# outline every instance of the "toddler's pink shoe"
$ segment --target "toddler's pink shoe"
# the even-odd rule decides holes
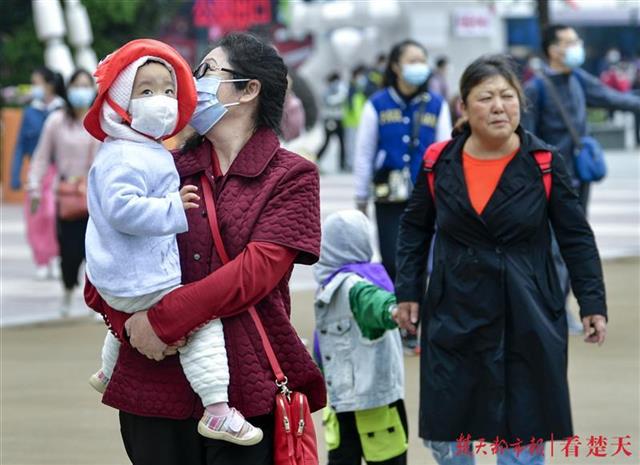
[[[89,383],[96,391],[100,393],[104,393],[109,382],[109,378],[105,376],[102,370],[100,370],[94,374],[89,378]]]
[[[214,416],[206,411],[198,424],[198,432],[203,436],[214,439],[227,441],[238,445],[249,446],[259,443],[263,437],[263,433],[261,429],[253,426],[245,419],[241,413],[232,407],[229,412],[223,416]]]

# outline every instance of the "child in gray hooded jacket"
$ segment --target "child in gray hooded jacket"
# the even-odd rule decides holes
[[[392,283],[382,264],[371,263],[373,252],[370,233],[370,224],[365,215],[355,209],[331,214],[323,224],[320,260],[314,267],[314,275],[318,285],[315,300],[317,346],[316,357],[323,370],[329,396],[329,407],[325,408],[324,425],[330,465],[359,465],[363,456],[367,462],[382,462],[390,464],[406,464],[407,436],[407,423],[404,405],[404,375],[402,346],[399,332],[393,319],[396,307]]]

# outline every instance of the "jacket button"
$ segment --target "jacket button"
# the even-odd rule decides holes
[[[503,253],[503,249],[500,247],[496,247],[495,251],[497,254],[501,254]]]
[[[343,328],[339,325],[336,327],[337,331],[341,331],[342,329]]]
[[[320,333],[324,335],[327,334],[327,330],[323,330],[325,329],[321,330],[320,329]]]
[[[327,381],[327,385],[330,386],[332,385],[332,382],[331,381]]]
[[[325,359],[328,361],[332,360],[331,359],[331,356],[327,355],[326,357],[325,355]]]
[[[196,253],[193,256],[194,260],[199,261],[201,257],[200,254]]]

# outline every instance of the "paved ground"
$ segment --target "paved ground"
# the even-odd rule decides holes
[[[115,411],[100,404],[99,397],[86,383],[89,374],[98,366],[98,349],[104,334],[103,326],[86,317],[80,317],[65,321],[0,329],[1,382],[1,432],[2,442],[0,463],[4,465],[117,465],[129,463],[121,447]],[[580,449],[580,458],[566,460],[559,456],[559,444],[549,464],[640,464],[640,430],[638,389],[640,373],[638,364],[639,342],[638,285],[640,278],[640,261],[634,258],[607,262],[605,266],[611,321],[607,343],[600,348],[585,344],[577,337],[571,338],[569,377],[575,429],[585,445],[590,435],[604,435],[613,443],[615,436],[631,435],[633,456],[627,458],[585,459],[588,449]],[[407,401],[411,431],[409,463],[430,465],[434,463],[416,435],[417,410],[418,358],[405,358]],[[293,320],[301,336],[310,338],[313,322],[310,292],[296,292],[293,301]],[[319,437],[322,443],[322,431],[318,424]],[[607,450],[613,454],[612,444]]]
[[[86,383],[88,375],[97,368],[99,348],[104,334],[103,326],[93,321],[78,296],[72,319],[60,321],[57,312],[60,296],[60,285],[55,282],[34,282],[29,252],[25,244],[20,208],[0,205],[0,440],[0,464],[13,465],[40,464],[128,464],[121,446],[115,412],[100,404],[98,396]],[[639,158],[632,153],[609,154],[610,175],[605,182],[594,187],[590,216],[602,255],[607,259],[605,267],[611,322],[608,342],[601,348],[586,345],[578,338],[572,338],[570,346],[570,380],[575,428],[584,445],[590,435],[603,435],[609,438],[608,454],[614,452],[615,436],[631,435],[632,457],[585,458],[588,449],[581,449],[579,458],[566,461],[557,448],[549,463],[593,464],[640,464],[640,403],[638,393],[640,382],[639,304],[640,259],[620,257],[640,257],[640,223]],[[293,320],[301,336],[310,338],[313,321],[311,302],[312,277],[308,268],[297,269],[292,280],[293,298]],[[418,370],[417,358],[406,358],[405,362],[407,377],[407,401],[411,431],[409,464],[434,464],[416,435]],[[334,211],[352,206],[352,179],[345,175],[329,175],[322,178],[322,216]],[[480,463],[494,463],[483,459]]]

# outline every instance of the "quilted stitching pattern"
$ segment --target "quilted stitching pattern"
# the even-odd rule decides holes
[[[318,259],[320,244],[319,187],[317,170],[313,164],[298,156],[281,148],[274,132],[262,129],[256,133],[231,166],[228,175],[213,184],[219,223],[225,247],[231,258],[239,254],[250,241],[266,241],[281,244],[301,251],[296,261],[310,265]],[[113,377],[105,394],[104,403],[135,414],[173,418],[200,417],[203,408],[185,378],[177,357],[170,357],[161,363],[150,361],[124,344]],[[275,388],[274,378],[255,327],[248,314],[244,313],[223,320],[230,375],[229,402],[248,417],[269,413],[273,407]],[[289,273],[268,296],[256,306],[277,357],[292,387],[307,394],[312,411],[321,408],[326,403],[326,392],[321,375],[290,323]],[[203,204],[199,209],[187,210],[190,231],[178,236],[183,284],[199,280],[222,265],[214,247]],[[191,153],[175,153],[176,166],[181,174],[183,184],[192,184],[201,188],[200,175],[203,171],[211,178],[210,145],[204,143]]]

